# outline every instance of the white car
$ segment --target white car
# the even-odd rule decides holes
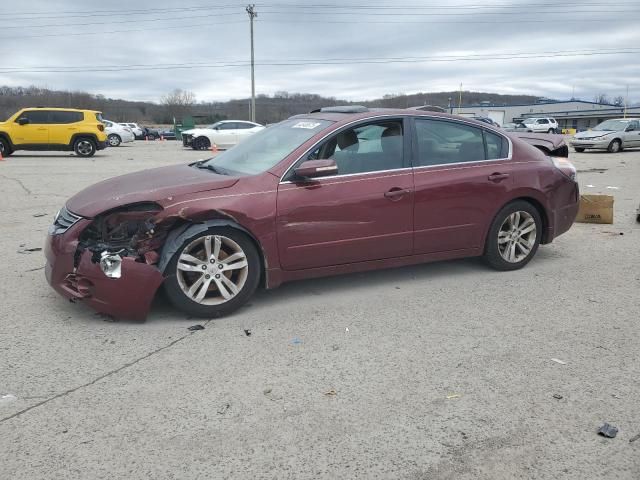
[[[227,149],[232,147],[253,134],[265,128],[265,127],[259,124],[247,121],[224,120],[203,128],[199,128],[183,131],[182,134],[183,146],[189,146],[196,150],[209,150],[214,144],[218,148],[223,149]]]
[[[136,139],[144,137],[143,136],[143,129],[136,123],[120,123],[120,125],[122,125],[131,129]]]
[[[116,147],[123,143],[133,142],[135,138],[134,134],[130,128],[122,125],[121,124],[103,119],[102,122],[105,126],[105,131],[107,135],[107,141],[110,147]]]
[[[530,117],[524,119],[522,123],[528,132],[541,133],[557,133],[558,125],[555,119],[550,117]]]

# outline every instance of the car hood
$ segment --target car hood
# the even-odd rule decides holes
[[[587,138],[604,136],[604,135],[616,133],[613,131],[603,131],[592,130],[588,131],[585,131],[576,133],[573,138]]]
[[[170,197],[174,197],[191,193],[222,189],[231,187],[238,182],[238,178],[218,175],[209,170],[196,168],[185,165],[178,165],[140,171],[108,179],[95,184],[81,191],[69,199],[66,206],[71,212],[84,217],[91,218],[108,210],[133,203],[154,201],[159,202]]]

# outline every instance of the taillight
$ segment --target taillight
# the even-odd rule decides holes
[[[97,128],[98,128],[99,131],[103,132],[104,130],[104,125],[102,124],[98,124]]]
[[[549,157],[552,161],[554,165],[559,171],[572,180],[575,181],[577,176],[577,172],[575,167],[567,158],[559,157],[555,157],[551,156],[553,157]]]

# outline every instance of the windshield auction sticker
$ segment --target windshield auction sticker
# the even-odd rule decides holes
[[[320,123],[312,122],[299,122],[292,126],[292,128],[310,129],[314,129],[321,125]]]

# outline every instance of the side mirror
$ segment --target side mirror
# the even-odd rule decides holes
[[[326,159],[321,160],[309,160],[304,162],[298,167],[294,171],[297,177],[305,179],[314,178],[338,174],[338,168],[334,160]]]
[[[24,125],[29,124],[29,119],[25,117],[20,117],[18,120],[19,125]]]

